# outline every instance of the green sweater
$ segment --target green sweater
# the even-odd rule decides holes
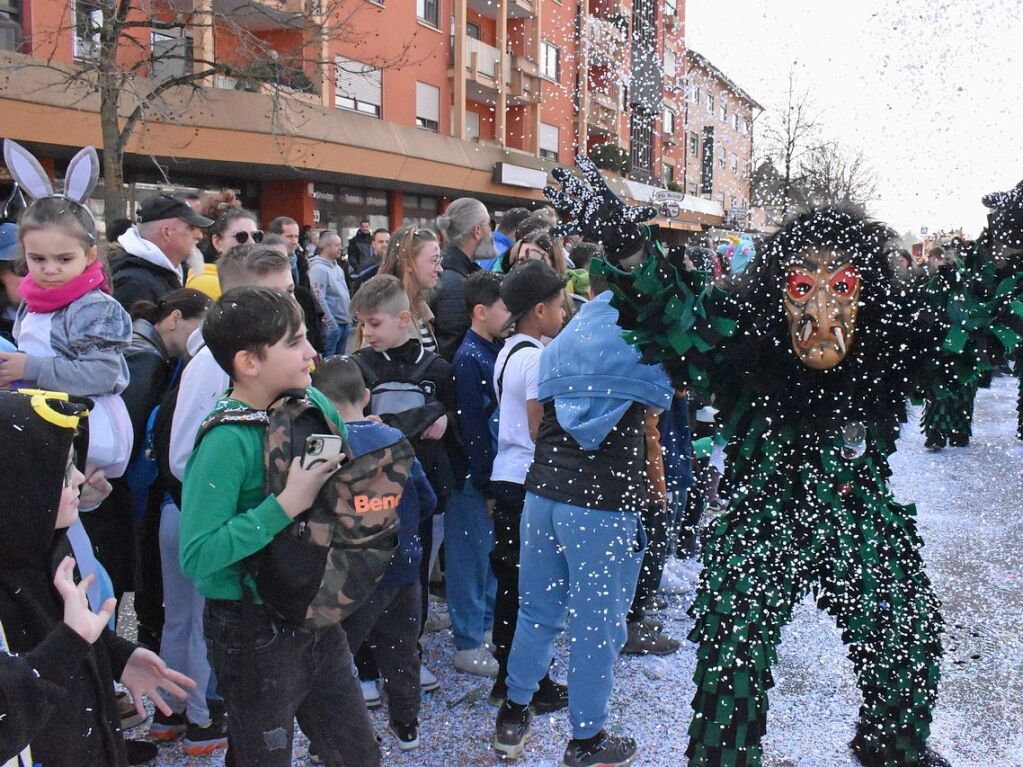
[[[241,600],[243,581],[258,602],[254,581],[246,572],[245,559],[263,548],[291,522],[274,495],[267,495],[265,485],[264,446],[265,428],[225,423],[214,428],[206,434],[189,460],[185,470],[180,527],[180,562],[184,574],[193,581],[202,595],[209,599]],[[309,388],[310,399],[345,433],[345,428],[336,410],[326,397],[314,388]],[[245,404],[225,396],[215,405],[214,412],[246,408]]]

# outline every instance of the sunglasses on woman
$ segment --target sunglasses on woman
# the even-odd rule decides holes
[[[241,231],[235,233],[233,237],[239,245],[247,244],[251,236],[252,243],[261,243],[264,237],[264,231],[257,230],[253,232]]]

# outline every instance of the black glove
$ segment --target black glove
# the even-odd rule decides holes
[[[585,177],[585,182],[563,167],[554,168],[552,175],[562,186],[561,191],[551,187],[544,188],[544,194],[557,210],[572,221],[558,227],[557,234],[580,234],[585,240],[602,244],[607,258],[613,263],[630,256],[643,248],[645,233],[640,223],[655,217],[658,209],[648,206],[629,206],[611,190],[596,165],[586,156],[578,156],[575,161]]]
[[[993,244],[1015,249],[1023,249],[1023,180],[1008,192],[998,192],[985,195],[982,199],[983,204],[992,210],[988,213],[989,230]]]

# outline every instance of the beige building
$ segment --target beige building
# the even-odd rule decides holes
[[[750,223],[750,182],[752,170],[753,120],[764,108],[706,58],[689,47],[686,51],[685,100],[685,177],[681,182],[687,195],[698,196],[718,203],[722,208],[726,227],[737,229],[747,228]]]

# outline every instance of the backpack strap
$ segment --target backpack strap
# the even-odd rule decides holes
[[[226,424],[239,424],[260,426],[264,428],[270,423],[266,411],[258,411],[247,408],[228,410],[216,411],[207,416],[198,430],[195,444],[197,448],[203,437],[215,427]]]
[[[503,390],[503,381],[508,362],[515,353],[526,348],[536,348],[535,344],[528,341],[521,341],[510,350],[505,360],[500,373],[496,381],[496,385],[497,401],[495,405],[495,410],[499,405]]]

